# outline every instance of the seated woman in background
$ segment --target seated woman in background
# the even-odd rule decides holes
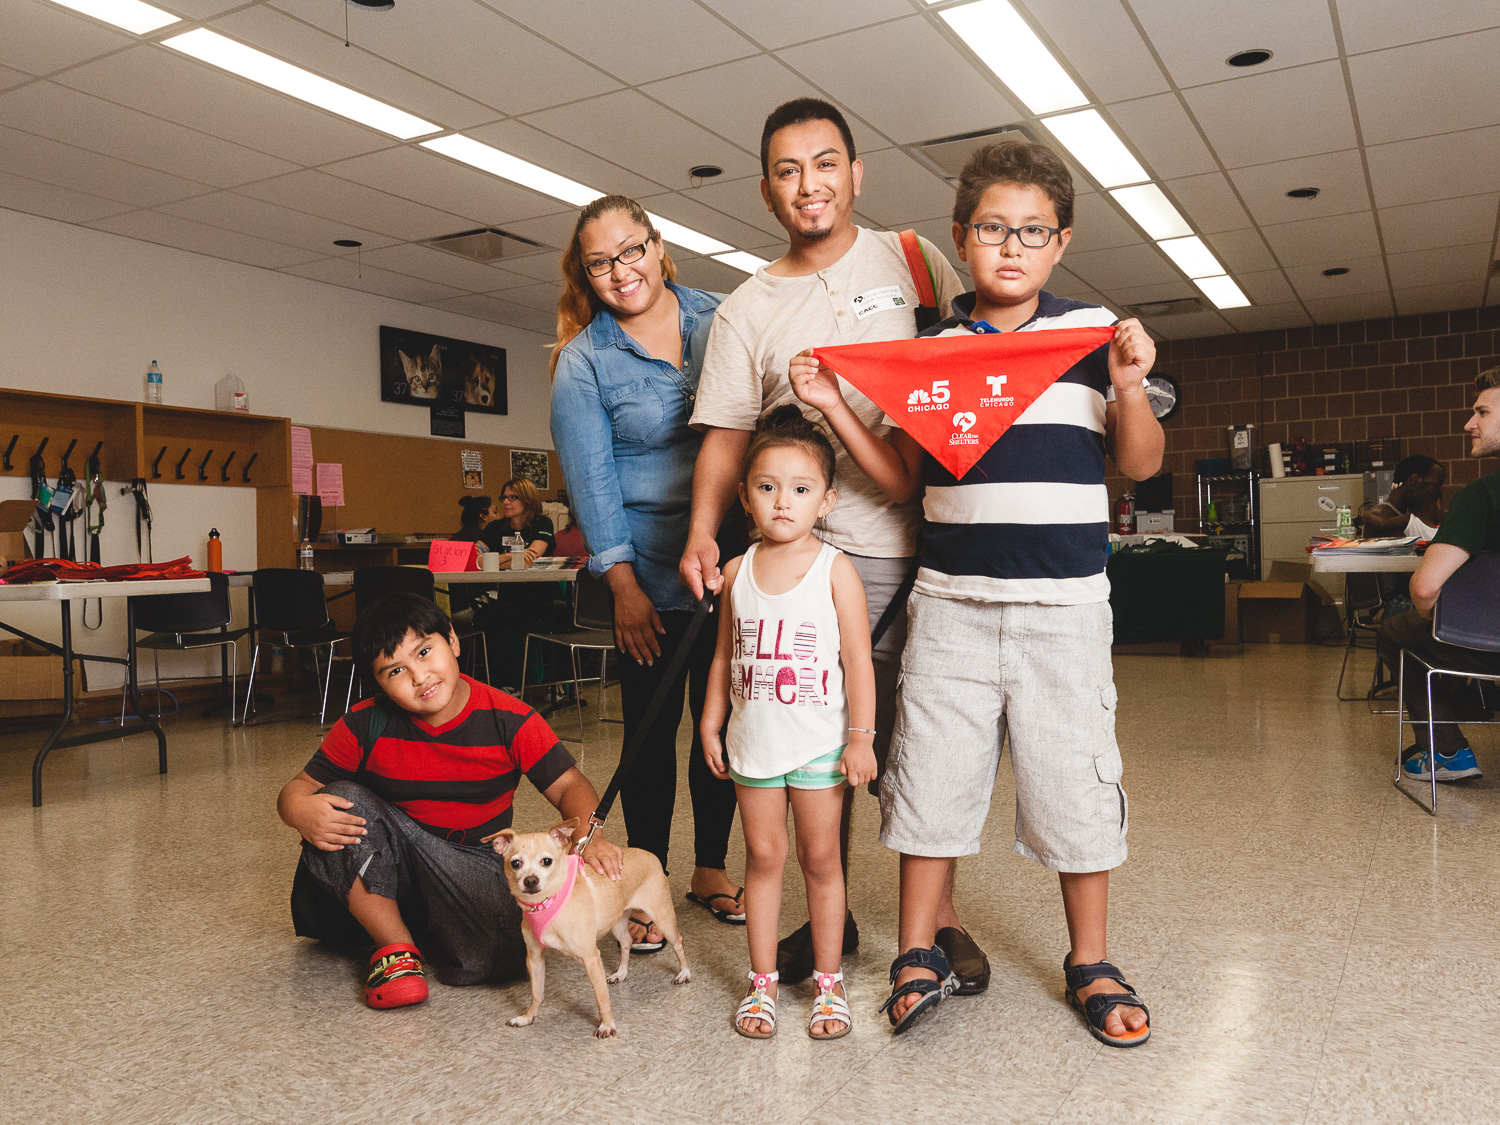
[[[555,542],[554,525],[550,518],[542,514],[542,502],[538,490],[532,481],[518,478],[507,481],[501,490],[501,514],[487,523],[478,539],[486,551],[501,551],[500,569],[510,568],[513,544],[519,539],[528,566],[537,558],[551,554]]]
[[[471,542],[479,541],[486,526],[496,518],[491,497],[464,495],[458,501],[462,511],[460,530],[451,537],[454,541]]]
[[[1433,539],[1442,518],[1442,492],[1446,477],[1445,467],[1433,458],[1423,455],[1412,455],[1399,462],[1393,471],[1393,487],[1387,496],[1364,513],[1365,537],[1404,536],[1419,536],[1423,539]]]
[[[475,606],[474,623],[485,632],[489,658],[493,665],[491,682],[516,695],[526,683],[522,665],[526,633],[539,630],[555,596],[550,584],[527,584],[523,591],[500,586]],[[536,558],[552,554],[555,540],[552,520],[541,513],[541,498],[533,481],[513,478],[502,487],[500,499],[501,514],[487,522],[476,541],[486,552],[499,552],[499,569],[511,569],[513,546],[521,545],[528,567]]]

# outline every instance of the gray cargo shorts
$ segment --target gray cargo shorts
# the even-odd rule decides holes
[[[1014,850],[1060,872],[1096,872],[1119,866],[1127,855],[1128,804],[1122,784],[1122,762],[1114,734],[1116,699],[1111,663],[1112,615],[1107,602],[1064,606],[943,599],[913,592],[909,605],[908,635],[902,667],[895,735],[881,790],[882,844],[906,854],[944,858],[978,853],[1005,736],[1009,733],[1017,799]]]

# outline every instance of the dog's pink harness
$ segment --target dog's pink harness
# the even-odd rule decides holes
[[[519,906],[526,915],[534,937],[541,946],[546,947],[546,943],[543,938],[543,932],[567,902],[574,888],[581,861],[577,854],[570,853],[567,857],[568,871],[564,886],[558,893],[535,904],[530,904],[518,901]]]

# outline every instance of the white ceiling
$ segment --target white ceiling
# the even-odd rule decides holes
[[[759,199],[759,123],[776,103],[806,93],[835,100],[849,115],[867,172],[859,219],[870,227],[915,228],[947,250],[951,187],[914,153],[922,140],[1022,123],[1043,139],[1047,132],[921,0],[658,0],[627,8],[614,0],[400,0],[389,14],[348,10],[352,46],[345,46],[342,0],[162,0],[187,21],[139,38],[41,0],[0,0],[0,206],[549,334],[557,295],[555,251],[484,267],[417,244],[478,225],[498,226],[557,248],[571,233],[573,208],[190,60],[153,42],[201,24],[600,190],[631,194],[657,213],[766,258],[778,255],[782,233]],[[1500,12],[1496,0],[1101,0],[1013,0],[1255,302],[1251,308],[1149,319],[1159,336],[1182,337],[1500,303],[1500,281],[1490,279],[1500,210]],[[1195,288],[1081,172],[1074,240],[1052,288],[1114,307],[1197,295]],[[727,290],[745,276],[712,260],[674,251],[686,283]],[[1246,71],[1225,65],[1226,56],[1252,46],[1273,50],[1271,61]],[[687,170],[700,162],[723,166],[723,177],[694,187]],[[1289,200],[1286,190],[1316,185],[1316,200]],[[359,255],[331,245],[337,237],[363,241]]]

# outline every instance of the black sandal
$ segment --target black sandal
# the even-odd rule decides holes
[[[742,926],[746,924],[746,917],[741,899],[745,888],[741,886],[733,896],[722,892],[704,896],[700,896],[690,890],[685,896],[688,901],[707,909],[720,923]],[[739,908],[732,910],[716,907],[713,902],[720,899],[725,900]]]
[[[1151,1034],[1149,1010],[1134,988],[1126,982],[1120,970],[1107,960],[1085,965],[1071,966],[1067,954],[1064,963],[1067,1002],[1084,1015],[1091,1034],[1102,1043],[1117,1048],[1137,1047],[1147,1042]],[[1111,1036],[1104,1029],[1106,1016],[1118,1006],[1138,1007],[1147,1017],[1147,1025],[1136,1031],[1127,1030],[1125,1036]],[[1081,1001],[1077,994],[1078,990],[1099,979],[1108,979],[1118,982],[1125,991],[1116,993],[1102,993],[1089,996]]]
[[[890,983],[894,986],[900,972],[909,967],[917,967],[936,973],[938,980],[919,978],[910,980],[895,989],[879,1010],[886,1013],[895,1033],[900,1034],[908,1029],[944,999],[957,990],[958,980],[941,948],[935,945],[928,949],[914,948],[899,955],[892,963],[889,974]],[[897,1000],[909,994],[915,994],[922,997],[898,1018],[892,1009]]]

